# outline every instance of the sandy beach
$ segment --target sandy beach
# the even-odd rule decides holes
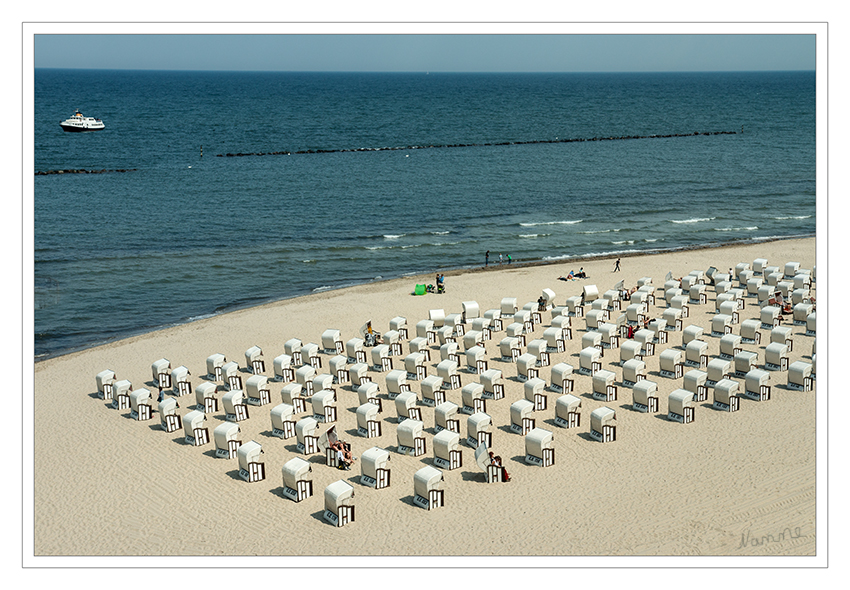
[[[328,467],[322,454],[298,454],[295,438],[284,440],[271,435],[270,410],[281,402],[282,382],[271,382],[271,404],[250,408],[250,418],[240,423],[242,440],[261,443],[266,479],[248,484],[239,475],[238,460],[215,458],[214,442],[196,448],[184,442],[183,429],[166,434],[156,413],[147,421],[136,421],[97,397],[95,375],[108,368],[137,387],[151,387],[151,364],[162,357],[189,368],[193,386],[204,382],[207,356],[220,352],[244,368],[246,349],[262,347],[267,376],[273,377],[272,360],[284,352],[284,342],[293,338],[320,344],[323,331],[337,328],[346,343],[368,318],[383,333],[394,316],[406,316],[412,339],[416,324],[434,308],[460,314],[463,301],[477,301],[482,311],[498,308],[503,297],[515,297],[520,308],[551,288],[559,306],[587,285],[597,285],[600,295],[621,280],[630,288],[642,277],[651,277],[657,299],[648,316],[660,318],[666,306],[661,289],[668,270],[676,277],[714,266],[721,270],[762,257],[781,269],[790,260],[809,270],[816,264],[815,238],[625,257],[617,273],[612,259],[533,266],[491,264],[486,271],[446,273],[447,293],[411,296],[415,283],[434,283],[434,276],[412,277],[325,292],[238,311],[39,362],[34,373],[34,556],[509,556],[807,556],[815,554],[816,396],[826,392],[787,390],[787,371],[772,371],[770,401],[741,400],[739,412],[727,413],[712,408],[713,392],[695,406],[695,421],[686,425],[667,420],[667,398],[684,380],[659,376],[660,352],[682,346],[682,331],[673,331],[646,361],[647,378],[658,383],[659,412],[639,413],[632,406],[632,390],[623,385],[619,349],[605,351],[601,367],[615,373],[619,399],[608,403],[591,397],[591,376],[575,375],[575,395],[582,400],[580,427],[565,429],[555,425],[556,393],[548,392],[548,409],[533,413],[537,425],[554,433],[555,464],[547,468],[526,464],[524,437],[510,431],[510,405],[525,396],[515,364],[499,359],[500,331],[485,343],[488,365],[504,372],[505,399],[487,401],[494,452],[502,456],[513,481],[488,484],[469,447],[461,443],[463,467],[444,471],[446,505],[429,512],[413,503],[413,473],[433,462],[434,409],[420,404],[428,451],[418,458],[397,453],[395,404],[387,397],[386,373],[369,370],[383,400],[382,435],[372,439],[357,435],[358,396],[348,383],[337,386],[337,431],[358,457],[373,445],[390,451],[391,486],[378,490],[360,484],[360,461],[348,472]],[[341,478],[355,488],[356,521],[338,529],[323,519],[325,487]],[[314,495],[297,504],[282,495],[281,466],[295,456],[311,462]],[[709,285],[706,305],[692,305],[684,325],[702,326],[710,360],[718,357],[720,337],[710,336],[715,294]],[[604,444],[590,438],[590,412],[605,405],[617,411],[617,441]],[[562,353],[551,353],[551,365],[564,362],[578,368],[585,319],[572,317],[573,336]],[[794,332],[789,361],[811,361],[814,337],[788,321]],[[762,344],[745,344],[763,366],[770,330],[762,330]],[[589,278],[568,283],[557,278],[582,265]],[[740,320],[759,317],[757,299],[748,297]],[[540,338],[553,317],[546,311],[528,339]],[[195,408],[193,395],[178,398],[181,416]],[[428,374],[436,374],[440,343],[432,345]],[[210,432],[225,419],[222,407],[205,422]],[[477,381],[477,375],[467,372],[461,351],[461,384]],[[460,388],[446,391],[446,399],[462,407]],[[459,414],[461,441],[466,438],[466,415]],[[551,367],[540,367],[540,377],[548,382]],[[402,369],[408,341],[394,367]],[[409,381],[415,393],[420,382]]]

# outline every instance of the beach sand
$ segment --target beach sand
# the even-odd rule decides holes
[[[370,439],[357,435],[357,395],[348,384],[337,386],[338,431],[358,456],[374,445],[390,451],[391,487],[379,490],[360,485],[360,461],[349,472],[332,469],[319,454],[311,456],[314,495],[297,504],[282,495],[281,466],[297,454],[295,437],[284,441],[271,435],[270,410],[280,402],[281,383],[271,382],[271,404],[250,408],[251,417],[241,423],[241,439],[262,443],[267,479],[250,484],[239,477],[237,459],[216,459],[213,442],[198,448],[184,443],[182,429],[169,434],[160,429],[158,413],[150,421],[134,421],[96,396],[95,374],[110,368],[137,387],[151,387],[151,363],[163,357],[189,368],[193,385],[201,384],[207,356],[218,352],[244,366],[244,352],[255,344],[263,349],[267,375],[272,376],[272,361],[291,337],[319,344],[326,328],[337,328],[346,343],[368,318],[379,331],[386,331],[391,317],[406,316],[413,338],[416,324],[432,309],[461,313],[461,301],[477,301],[482,311],[499,307],[502,297],[516,297],[519,308],[550,287],[559,305],[590,283],[602,293],[622,279],[629,288],[646,275],[660,288],[668,271],[677,277],[713,266],[721,270],[762,257],[780,268],[793,259],[809,270],[815,263],[815,238],[621,258],[621,272],[613,273],[613,259],[534,266],[491,265],[487,272],[446,272],[447,293],[411,296],[415,283],[433,283],[434,276],[412,277],[320,293],[229,313],[36,363],[34,378],[34,556],[359,555],[378,556],[815,555],[815,392],[786,390],[787,372],[771,373],[772,399],[758,402],[742,398],[739,412],[729,413],[712,409],[713,393],[696,405],[694,422],[686,425],[667,420],[667,397],[683,380],[658,376],[660,352],[682,344],[682,332],[675,332],[646,359],[648,378],[659,384],[659,413],[643,414],[632,409],[632,391],[621,384],[620,350],[605,350],[602,368],[615,372],[619,395],[614,403],[592,399],[590,376],[575,376],[575,394],[582,399],[581,427],[566,430],[555,426],[555,402],[560,394],[548,393],[548,409],[534,414],[538,426],[554,432],[556,464],[546,468],[525,464],[524,437],[510,431],[509,405],[524,397],[514,364],[498,360],[499,332],[485,345],[490,366],[504,371],[505,399],[486,401],[493,423],[493,450],[503,457],[512,482],[488,485],[469,448],[462,443],[463,467],[445,472],[445,506],[429,512],[413,504],[413,474],[433,459],[434,409],[421,405],[428,453],[417,458],[397,453],[395,407],[386,396],[385,373],[370,371],[383,397],[382,436]],[[323,489],[341,478],[355,488],[356,521],[337,529],[323,519]],[[617,412],[617,441],[605,444],[590,439],[590,412],[607,404]],[[719,354],[719,338],[709,335],[715,294],[709,286],[707,305],[692,305],[686,324],[703,326],[710,359]],[[563,353],[552,353],[552,365],[564,361],[577,368],[585,320],[573,318],[573,337]],[[795,326],[790,361],[810,360],[814,338],[805,335],[805,327]],[[568,283],[556,279],[581,265],[590,278]],[[740,319],[759,317],[755,299],[748,298]],[[210,434],[224,419],[223,407],[206,419]],[[770,331],[764,330],[762,344],[743,347],[758,352],[761,366]],[[665,307],[662,291],[656,291],[658,305],[651,307],[650,317],[660,317]],[[528,340],[541,337],[552,316],[547,312]],[[178,398],[183,416],[196,404],[193,395]],[[428,374],[435,374],[440,350],[434,345]],[[461,406],[461,389],[447,391],[447,399]],[[460,369],[463,385],[478,378]],[[461,414],[461,442],[466,437],[466,416]],[[398,369],[409,349],[405,341],[402,356],[394,359]],[[543,367],[539,375],[548,381],[551,369]]]

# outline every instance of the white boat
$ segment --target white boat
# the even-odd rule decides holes
[[[103,122],[99,119],[84,116],[77,110],[73,116],[59,123],[64,131],[69,132],[84,132],[102,130],[105,126]]]

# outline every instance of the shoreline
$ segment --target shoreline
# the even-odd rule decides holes
[[[582,255],[525,261],[517,261],[476,266],[462,267],[447,266],[434,269],[430,271],[420,272],[321,289],[317,287],[311,291],[268,300],[243,306],[238,306],[195,316],[175,323],[148,328],[140,328],[136,331],[104,341],[56,353],[47,353],[33,357],[36,364],[53,359],[60,358],[104,346],[108,346],[124,340],[140,337],[218,317],[231,313],[258,308],[286,301],[368,285],[378,285],[398,280],[414,280],[438,273],[451,277],[471,273],[491,272],[513,268],[531,268],[563,264],[593,262],[613,259],[617,257],[624,258],[659,255],[667,253],[697,251],[731,247],[754,244],[763,244],[791,240],[816,239],[816,234],[801,234],[789,236],[743,239],[734,241],[642,250]]]

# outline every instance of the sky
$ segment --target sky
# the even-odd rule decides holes
[[[73,68],[182,70],[326,71],[535,72],[586,72],[815,70],[816,39],[814,34],[214,34],[35,34],[33,49],[35,68]]]

